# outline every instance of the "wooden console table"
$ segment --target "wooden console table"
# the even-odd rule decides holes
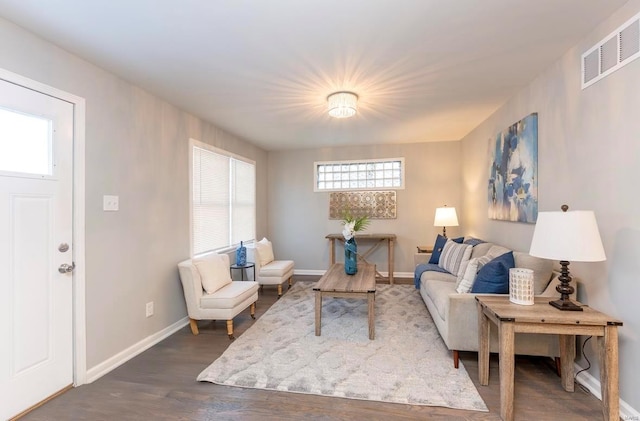
[[[358,252],[358,259],[367,263],[366,258],[382,244],[386,243],[388,251],[388,279],[390,284],[394,285],[394,279],[393,275],[394,271],[394,242],[396,239],[396,234],[356,234],[355,238],[359,248],[361,245],[361,241],[368,241],[366,240],[376,241],[376,243],[364,252]],[[344,236],[341,234],[328,234],[325,238],[329,239],[330,243],[330,266],[336,263],[335,254],[335,242],[340,241],[344,242]],[[376,277],[384,279],[384,277],[376,270]]]
[[[583,307],[584,311],[561,311],[549,305],[550,297],[536,297],[534,305],[525,306],[511,303],[508,296],[477,296],[479,335],[479,347],[478,360],[479,380],[481,385],[488,385],[489,379],[490,321],[497,326],[499,333],[499,341],[500,405],[501,409],[500,413],[503,420],[510,421],[514,419],[514,345],[515,333],[538,333],[559,335],[562,387],[569,392],[574,392],[574,377],[575,339],[576,335],[590,335],[598,337],[603,415],[604,420],[619,420],[618,326],[622,326],[622,322],[597,311],[587,306]]]

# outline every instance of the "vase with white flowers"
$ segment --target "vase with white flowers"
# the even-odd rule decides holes
[[[370,222],[368,215],[362,215],[358,217],[354,217],[349,211],[346,211],[343,216],[343,220],[342,222],[344,227],[342,233],[345,239],[345,273],[348,275],[355,275],[357,272],[357,244],[355,240],[355,233],[366,229]]]

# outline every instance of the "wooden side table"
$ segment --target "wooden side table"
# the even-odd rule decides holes
[[[559,335],[562,385],[565,391],[574,392],[575,335],[590,335],[598,337],[602,400],[604,420],[619,420],[618,359],[618,326],[622,326],[622,322],[586,306],[583,311],[561,311],[549,305],[550,297],[536,297],[534,305],[527,306],[510,303],[508,296],[477,296],[479,335],[479,345],[478,364],[480,385],[488,385],[489,377],[490,321],[498,327],[500,340],[499,351],[499,363],[501,406],[501,416],[504,421],[514,420],[514,345],[515,333],[538,333]]]

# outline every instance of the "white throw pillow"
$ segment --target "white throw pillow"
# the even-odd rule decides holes
[[[256,243],[255,247],[258,253],[260,260],[260,266],[264,266],[268,264],[274,260],[274,255],[273,251],[272,244],[268,239],[264,238]]]
[[[447,240],[440,257],[438,265],[457,277],[462,267],[463,274],[470,257],[473,247],[472,245],[459,244],[451,240]]]
[[[465,270],[465,272],[462,277],[456,288],[456,292],[461,293],[469,293],[471,290],[476,277],[479,270],[487,263],[493,259],[487,255],[476,258],[470,259]]]
[[[228,256],[214,253],[209,255],[199,258],[193,260],[193,263],[198,271],[200,276],[203,289],[209,294],[212,294],[228,284],[232,282],[228,262]]]

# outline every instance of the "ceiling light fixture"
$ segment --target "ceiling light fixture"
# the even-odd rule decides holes
[[[330,94],[327,98],[329,115],[336,118],[348,118],[353,116],[356,114],[358,97],[354,92],[341,91]]]

